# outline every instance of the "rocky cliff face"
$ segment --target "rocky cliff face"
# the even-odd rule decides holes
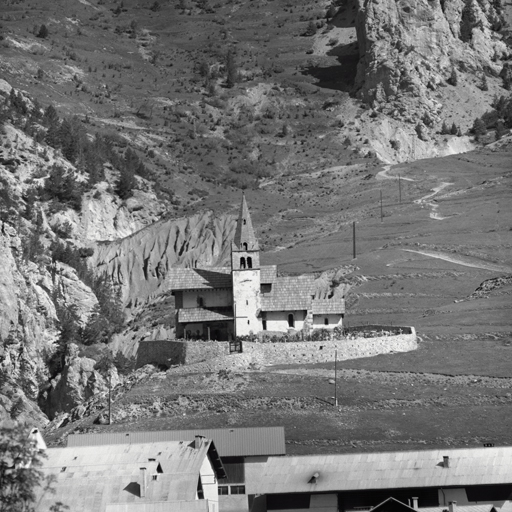
[[[435,140],[434,134],[439,131],[443,121],[459,125],[463,133],[470,127],[475,119],[489,109],[493,95],[505,93],[500,75],[506,59],[512,54],[499,31],[504,23],[500,2],[485,0],[373,0],[364,2],[359,0],[356,22],[357,37],[360,55],[356,80],[357,95],[372,108],[372,134],[377,152],[387,160],[394,161],[453,153],[471,149],[469,141],[461,139],[455,142]],[[392,149],[387,143],[394,140]],[[483,85],[485,80],[488,90]]]
[[[106,273],[121,288],[123,302],[131,308],[143,303],[154,294],[165,291],[165,277],[169,269],[177,266],[182,267],[201,266],[205,267],[225,264],[230,258],[230,245],[236,223],[233,215],[213,216],[212,212],[204,212],[185,218],[158,222],[124,239],[98,245],[91,259],[91,264],[100,273]]]

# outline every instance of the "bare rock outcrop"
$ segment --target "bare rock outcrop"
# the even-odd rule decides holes
[[[439,141],[429,140],[440,128],[442,122],[447,120],[456,122],[464,133],[476,118],[487,110],[494,94],[504,93],[499,75],[505,61],[511,53],[499,31],[503,21],[499,3],[486,0],[372,0],[367,2],[359,1],[356,25],[360,57],[356,80],[357,95],[372,108],[373,123],[379,127],[382,123],[397,124],[386,129],[377,128],[374,135],[379,145],[386,145],[385,131],[392,132],[392,139],[402,139],[402,149],[395,153],[387,151],[388,160],[400,161],[405,159],[447,154],[462,148],[440,146]],[[481,86],[484,77],[489,80],[489,91]],[[385,148],[380,148],[380,153],[386,154]]]
[[[230,259],[230,242],[233,236],[235,227],[235,217],[230,215],[215,217],[212,212],[203,212],[191,217],[157,222],[146,228],[124,239],[98,245],[90,262],[99,274],[106,272],[121,289],[123,302],[130,308],[144,302],[154,293],[165,291],[165,277],[169,269],[177,266],[186,267],[206,267],[224,264]]]

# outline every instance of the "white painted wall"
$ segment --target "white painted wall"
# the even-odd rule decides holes
[[[208,508],[209,512],[218,512],[218,484],[213,467],[207,455],[204,459],[200,469],[200,475],[203,491],[204,499],[208,501]]]
[[[203,301],[204,307],[228,307],[232,305],[233,298],[232,291],[228,289],[222,289],[220,290],[189,290],[183,292],[183,308],[194,308],[198,307],[198,297],[202,297]]]
[[[261,318],[257,318],[257,311],[261,308],[260,287],[260,269],[254,269],[252,270],[242,270],[238,271],[234,270],[232,273],[233,285],[233,293],[235,305],[236,323],[236,335],[241,336],[260,332],[262,328]]]
[[[342,315],[329,314],[325,315],[313,315],[313,328],[321,328],[332,329],[336,327],[342,327]],[[327,318],[329,323],[326,326],[324,322],[325,318]]]
[[[304,326],[304,321],[306,317],[306,311],[300,310],[299,311],[275,312],[266,312],[267,326],[267,331],[287,332],[289,328],[288,320],[288,316],[290,313],[294,315],[295,325],[294,330],[302,330]]]

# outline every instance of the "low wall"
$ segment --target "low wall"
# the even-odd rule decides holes
[[[253,362],[266,365],[275,364],[302,364],[334,361],[334,350],[338,351],[338,360],[352,359],[394,352],[405,352],[417,349],[416,333],[414,328],[410,328],[410,334],[406,334],[367,338],[360,338],[327,341],[309,342],[261,343],[243,342],[243,353],[252,356]]]
[[[204,352],[195,357],[194,371],[203,372],[214,372],[224,369],[229,370],[246,369],[253,365],[264,366],[276,364],[303,364],[334,361],[334,350],[338,350],[338,360],[343,360],[374,356],[387,353],[411,351],[417,349],[417,341],[415,329],[411,327],[408,334],[370,338],[361,338],[313,342],[259,343],[261,342],[243,342],[243,353],[229,355],[229,347],[226,342],[225,353],[218,357],[206,357]],[[201,350],[202,342],[186,342],[186,349]],[[178,373],[187,373],[193,370],[185,365],[172,370]],[[185,359],[192,361],[192,357]]]
[[[148,340],[140,342],[137,354],[137,368],[141,367],[147,364],[164,365],[168,367],[174,365],[188,365],[228,355],[229,353],[229,342],[182,341],[172,340]]]

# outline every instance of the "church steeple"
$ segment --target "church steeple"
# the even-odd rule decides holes
[[[250,214],[245,197],[245,194],[243,194],[234,238],[232,250],[237,251],[259,251],[258,241],[255,235]]]

